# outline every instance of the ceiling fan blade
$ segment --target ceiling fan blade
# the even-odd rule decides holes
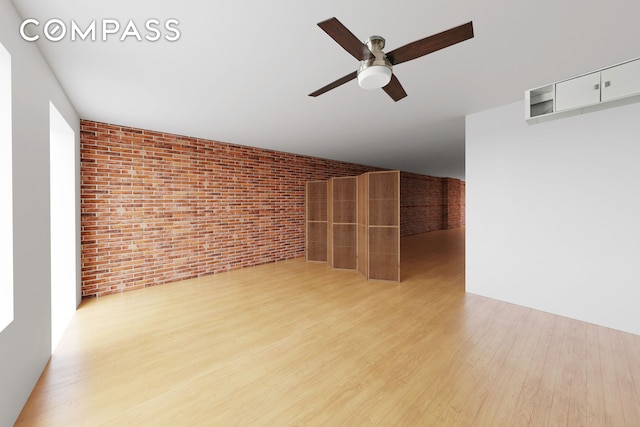
[[[433,52],[450,46],[474,37],[472,21],[459,26],[405,45],[387,53],[387,57],[393,65],[415,59]]]
[[[350,54],[359,60],[373,59],[374,56],[365,44],[364,44],[348,29],[338,20],[334,17],[316,24],[322,29]]]
[[[393,74],[389,83],[385,86],[382,89],[396,102],[403,98],[407,96],[407,94],[397,78],[396,78],[395,74]]]
[[[314,92],[310,93],[309,96],[316,97],[326,92],[352,80],[357,77],[357,71],[355,71],[319,89]]]

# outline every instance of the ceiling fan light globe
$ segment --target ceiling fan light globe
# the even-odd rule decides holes
[[[381,88],[385,86],[390,82],[392,74],[392,70],[388,67],[384,65],[372,65],[358,72],[358,83],[361,88],[371,90]]]

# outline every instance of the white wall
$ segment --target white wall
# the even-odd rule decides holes
[[[469,292],[630,332],[640,335],[640,103],[534,125],[524,122],[524,102],[517,103],[466,116],[466,288]]]
[[[21,20],[10,2],[0,0],[0,41],[11,55],[12,69],[13,193],[14,253],[14,321],[0,333],[0,426],[11,426],[16,419],[51,354],[51,293],[49,193],[50,189],[49,176],[49,102],[52,101],[76,134],[76,146],[79,151],[79,119],[36,46],[20,39],[18,30]],[[77,284],[77,302],[80,298],[80,286]],[[77,224],[80,211],[76,208]],[[76,241],[79,242],[79,234],[76,230]],[[76,174],[80,170],[76,162]],[[76,195],[76,205],[80,199]],[[79,247],[77,258],[79,266]]]
[[[50,102],[50,213],[51,235],[50,243],[51,251],[51,310],[52,332],[52,352],[57,347],[76,310],[77,304],[77,286],[78,281],[77,248],[76,235],[77,225],[76,221],[77,175],[75,168],[77,148],[73,131],[54,105]]]
[[[0,43],[0,204],[2,208],[0,212],[0,332],[13,321],[13,193],[12,150],[11,77],[11,57],[7,50]]]

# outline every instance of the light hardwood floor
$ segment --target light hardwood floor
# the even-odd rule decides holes
[[[464,228],[405,238],[402,242],[402,283],[366,281],[356,272],[332,270],[328,265],[291,260],[83,302],[18,420],[17,426],[279,426],[298,425],[354,426],[359,425],[406,426],[458,425],[475,426],[615,425],[640,426],[640,337],[469,294],[464,293]]]

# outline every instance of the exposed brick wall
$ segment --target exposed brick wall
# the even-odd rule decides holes
[[[460,215],[460,225],[462,226],[466,225],[466,183],[465,181],[461,181],[461,188],[460,209],[459,207]]]
[[[304,182],[338,176],[358,175],[378,168],[125,127],[81,120],[82,293],[84,297],[105,295],[238,268],[297,257],[304,256]],[[429,225],[439,214],[442,222],[442,185],[432,193],[441,200],[431,213],[426,209]],[[413,208],[412,214],[403,220],[413,228],[413,216],[419,218],[422,210]],[[405,199],[407,206],[418,205]],[[423,177],[429,181],[441,178]]]
[[[450,178],[442,178],[402,172],[401,177],[401,236],[407,236],[431,231],[458,227],[464,225],[465,193],[465,183],[461,180]]]
[[[445,228],[456,228],[465,224],[465,182],[455,179],[449,178],[445,178],[446,192],[446,217]]]

